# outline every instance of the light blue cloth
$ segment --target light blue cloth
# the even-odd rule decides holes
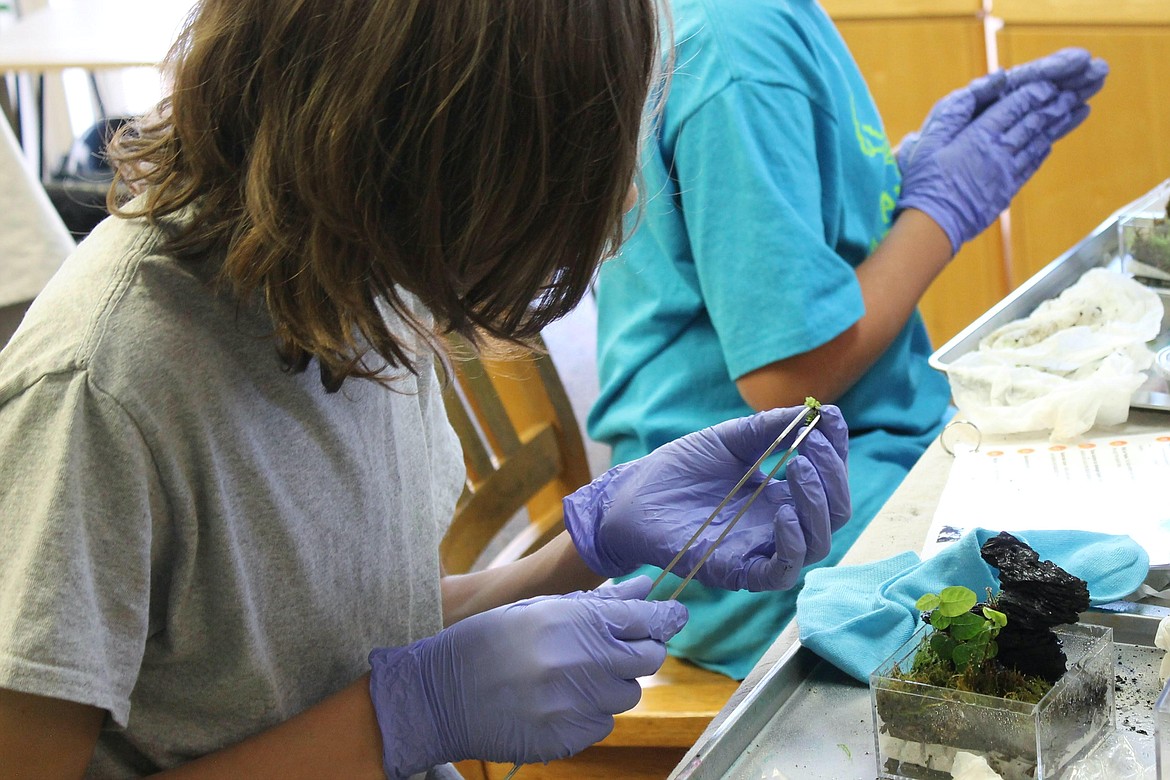
[[[812,0],[676,0],[672,5],[676,67],[656,133],[644,155],[641,187],[649,200],[620,256],[602,265],[598,286],[600,396],[589,417],[589,435],[614,447],[614,464],[629,461],[685,434],[751,412],[733,381],[760,367],[814,349],[851,327],[865,312],[855,270],[887,233],[900,179],[881,120],[855,63],[826,13]],[[835,536],[831,564],[848,548],[940,428],[950,403],[948,382],[926,362],[932,349],[920,317],[915,313],[890,347],[848,392],[836,401],[851,429],[850,479],[855,518]],[[771,594],[726,593],[691,585],[681,598],[692,611],[689,625],[668,645],[671,653],[742,679],[794,614],[795,592]]]
[[[796,606],[802,644],[860,681],[868,682],[870,673],[911,637],[920,624],[920,614],[914,605],[920,596],[951,586],[966,586],[982,596],[988,588],[999,590],[997,571],[981,559],[979,552],[983,543],[999,532],[976,528],[923,562],[913,551],[868,564],[810,571]],[[1149,559],[1145,550],[1128,536],[1089,532],[1046,530],[1012,534],[1031,546],[1043,560],[1048,560],[1087,582],[1092,605],[1120,600],[1136,591],[1148,573]]]

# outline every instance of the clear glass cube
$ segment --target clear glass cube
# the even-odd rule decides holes
[[[908,681],[893,677],[896,668],[909,670],[922,639],[931,629],[925,625],[870,676],[870,689],[879,778],[949,779],[957,751],[980,755],[1006,780],[1052,780],[1071,762],[1115,729],[1114,681],[1115,655],[1111,628],[1078,624],[1056,629],[1068,659],[1068,671],[1038,703],[1033,704]]]
[[[1122,215],[1117,222],[1119,254],[1123,271],[1132,274],[1134,278],[1148,286],[1159,289],[1170,289],[1170,221],[1165,212],[1152,211]]]

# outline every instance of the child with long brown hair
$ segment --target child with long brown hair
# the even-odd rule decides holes
[[[134,776],[166,770],[189,776],[412,776],[467,758],[531,762],[567,756],[603,737],[640,694],[636,678],[654,672],[687,613],[675,602],[647,603],[648,579],[597,586],[642,564],[664,566],[799,409],[774,410],[699,432],[599,478],[565,499],[566,534],[509,567],[450,578],[439,571],[437,548],[462,486],[462,459],[441,403],[438,364],[443,332],[523,342],[578,303],[599,264],[623,239],[646,99],[661,55],[654,0],[542,3],[511,0],[202,0],[167,59],[173,91],[157,112],[130,127],[111,147],[124,198],[46,287],[0,360],[0,776]],[[844,423],[828,406],[821,425],[697,575],[714,587],[789,588],[800,566],[825,554],[830,533],[849,518]],[[681,564],[696,563],[711,545],[706,536]]]

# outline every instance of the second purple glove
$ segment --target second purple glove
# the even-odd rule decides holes
[[[976,115],[1000,97],[1033,82],[1046,81],[1062,91],[1074,92],[1082,102],[1086,101],[1101,89],[1109,70],[1104,60],[1093,58],[1087,50],[1075,47],[1062,49],[1054,53],[1005,70],[999,70],[975,80],[968,87],[976,97]]]
[[[769,411],[715,425],[667,444],[643,458],[614,468],[564,500],[565,524],[578,550],[591,569],[605,576],[620,576],[646,563],[664,569],[736,483],[794,417],[808,412],[804,406]],[[783,590],[794,586],[802,568],[825,557],[830,549],[832,532],[844,524],[852,513],[847,477],[848,430],[837,407],[825,405],[821,421],[788,464],[786,479],[773,481],[699,570],[696,579],[708,585],[731,590]],[[696,565],[767,474],[757,472],[674,568],[682,577]],[[777,453],[791,444],[795,431]]]
[[[947,234],[954,252],[993,222],[1049,154],[1052,144],[1083,122],[1090,110],[1085,101],[1101,89],[1109,69],[1106,64],[1082,49],[1071,48],[980,78],[940,99],[930,113],[921,131],[907,136],[898,147],[897,158],[903,179],[898,209],[914,208],[928,214]]]
[[[914,208],[927,214],[944,230],[956,254],[961,246],[988,227],[1049,155],[1053,142],[1081,123],[1090,111],[1073,91],[1061,91],[1048,82],[1033,82],[999,99],[977,117],[973,117],[974,99],[970,95],[947,106],[948,110],[934,113],[910,153],[898,155],[903,177],[898,209]]]
[[[475,758],[501,762],[540,762],[566,757],[605,737],[613,728],[613,715],[636,706],[642,693],[636,678],[657,672],[666,656],[665,643],[687,622],[686,608],[674,601],[645,602],[652,582],[645,576],[592,591],[530,599],[471,616],[406,647],[375,649],[371,654],[370,693],[383,741],[384,768],[389,778],[404,778],[446,762]]]

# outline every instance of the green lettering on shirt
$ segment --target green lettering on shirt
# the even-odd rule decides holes
[[[850,105],[855,134],[861,152],[868,157],[882,157],[885,164],[890,165],[897,169],[897,162],[888,138],[883,129],[861,121],[857,111],[854,96],[850,93]],[[881,192],[878,204],[881,216],[881,224],[886,228],[881,231],[881,235],[871,238],[869,248],[871,254],[883,238],[892,222],[900,185],[896,184],[893,189]]]

